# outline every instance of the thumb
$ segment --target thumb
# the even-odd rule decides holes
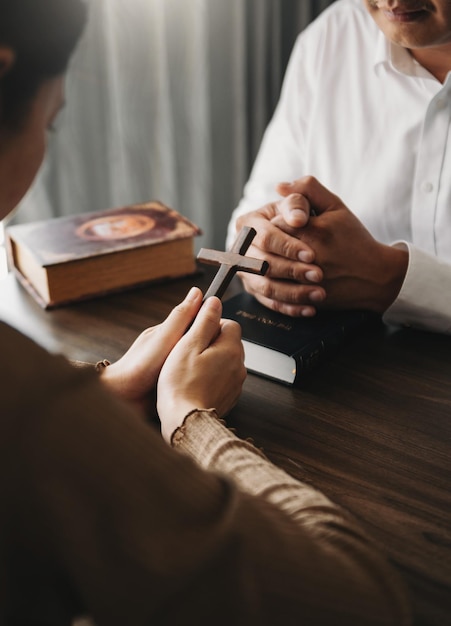
[[[173,347],[184,334],[187,328],[192,322],[199,310],[202,300],[202,292],[198,287],[193,287],[189,291],[184,300],[174,307],[168,316],[160,326],[160,333],[167,339],[167,343]]]
[[[300,194],[308,200],[311,208],[315,214],[320,214],[337,208],[341,203],[338,197],[321,184],[314,176],[306,176],[289,183],[280,183],[277,188],[280,193],[285,196],[292,194]]]
[[[278,204],[278,210],[282,216],[286,224],[287,224],[293,228],[301,228],[307,224],[311,213],[310,205],[307,199],[299,193],[290,192],[286,194],[282,193],[285,197]]]
[[[185,336],[195,342],[199,353],[207,349],[216,338],[220,331],[220,323],[222,311],[222,304],[219,298],[215,297],[209,297],[204,303],[199,312],[192,326]]]

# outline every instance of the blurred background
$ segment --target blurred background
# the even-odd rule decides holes
[[[196,245],[224,249],[227,224],[232,210],[238,203],[265,128],[277,102],[285,69],[295,38],[333,0],[126,0],[89,0],[90,16],[87,29],[73,59],[67,78],[67,104],[49,138],[48,156],[36,182],[13,219],[15,223],[80,212],[92,211],[155,199],[165,202],[201,226],[204,233]]]

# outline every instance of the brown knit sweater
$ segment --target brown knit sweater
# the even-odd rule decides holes
[[[351,518],[320,493],[276,468],[252,444],[238,439],[209,411],[195,411],[173,435],[173,449],[164,443],[156,429],[144,423],[132,408],[120,402],[105,390],[93,372],[73,368],[61,357],[50,355],[6,325],[0,324],[0,401],[0,624],[68,624],[75,615],[90,614],[98,626],[135,626],[147,624],[197,625],[366,625],[401,626],[411,622],[402,582]]]

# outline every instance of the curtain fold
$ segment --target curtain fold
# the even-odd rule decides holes
[[[237,204],[268,120],[277,101],[287,60],[296,36],[331,1],[284,0],[111,0],[89,0],[90,16],[86,31],[72,61],[66,82],[67,106],[58,123],[58,132],[50,137],[47,158],[34,187],[23,202],[15,221],[25,221],[78,212],[92,211],[153,199],[162,200],[200,225],[205,233],[197,244],[223,248],[230,212]]]

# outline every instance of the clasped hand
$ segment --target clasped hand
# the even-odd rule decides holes
[[[382,244],[376,240],[339,198],[330,192],[313,177],[304,177],[292,183],[280,183],[277,188],[282,199],[239,217],[237,221],[237,229],[251,225],[257,232],[248,255],[267,260],[270,267],[265,277],[241,273],[240,277],[247,291],[254,295],[260,302],[270,308],[292,316],[313,316],[318,308],[339,309],[368,309],[382,314],[398,295],[407,270],[408,254],[406,250]]]
[[[246,375],[240,325],[234,321],[221,319],[222,305],[218,298],[208,298],[201,309],[202,293],[198,288],[192,288],[185,299],[173,309],[164,322],[142,332],[123,357],[105,369],[102,374],[102,380],[116,395],[132,403],[143,405],[149,394],[157,387],[157,410],[162,426],[162,433],[168,440],[172,433],[181,423],[188,412],[195,408],[215,408],[219,416],[225,415],[235,404],[240,394]]]

